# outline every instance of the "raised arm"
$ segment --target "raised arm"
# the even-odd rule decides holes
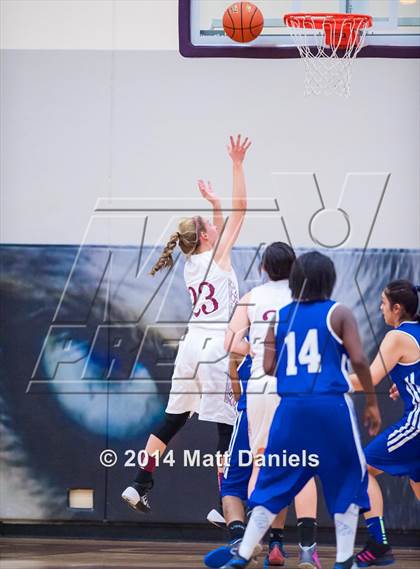
[[[247,335],[250,324],[247,307],[250,301],[250,295],[248,292],[239,302],[236,307],[228,327],[225,338],[225,349],[231,353],[236,353],[245,356],[250,352],[250,346],[245,337]]]
[[[207,184],[202,180],[198,180],[198,186],[201,194],[203,198],[207,200],[212,205],[213,209],[213,223],[216,227],[220,236],[221,232],[222,233],[224,225],[224,220],[223,213],[221,207],[221,202],[219,197],[215,193],[212,188],[211,182],[209,180]]]
[[[391,369],[397,364],[400,358],[400,334],[392,332],[388,332],[381,343],[379,350],[375,358],[370,367],[372,382],[374,386],[378,385],[388,374]],[[354,388],[357,391],[364,390],[357,374],[351,374],[350,378]]]
[[[231,250],[237,239],[245,216],[247,206],[247,202],[245,180],[243,168],[243,161],[247,151],[251,144],[247,137],[242,143],[240,134],[235,141],[231,135],[230,146],[228,146],[228,152],[232,160],[233,174],[232,209],[223,229],[215,252],[214,259],[223,270],[230,270],[231,266],[230,256]]]
[[[381,425],[381,420],[375,391],[372,383],[372,379],[367,358],[364,352],[361,342],[356,321],[351,311],[346,307],[340,305],[333,311],[331,321],[331,326],[338,337],[342,339],[343,344],[349,355],[352,366],[358,377],[365,393],[366,397],[364,416],[364,423],[369,433],[372,437],[378,433]]]

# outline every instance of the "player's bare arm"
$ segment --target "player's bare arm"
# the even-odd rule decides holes
[[[247,307],[250,301],[250,294],[248,293],[243,296],[239,303],[236,307],[233,315],[228,327],[225,338],[225,349],[231,353],[236,353],[245,356],[250,352],[250,345],[246,338],[249,329],[250,323],[248,315]]]
[[[221,206],[221,201],[214,191],[212,185],[210,181],[206,183],[201,178],[198,182],[198,187],[201,194],[203,198],[207,200],[212,206],[213,210],[213,223],[217,230],[220,235],[223,232],[224,220],[223,212]]]
[[[230,138],[230,144],[228,147],[228,153],[232,160],[233,174],[232,209],[223,230],[216,248],[214,259],[223,270],[230,270],[231,266],[230,254],[232,248],[235,243],[241,229],[246,212],[247,206],[247,201],[245,179],[243,168],[243,162],[251,143],[246,137],[242,143],[241,135],[237,135],[236,142],[232,136]]]
[[[378,352],[370,367],[372,377],[372,381],[374,386],[378,385],[398,363],[408,363],[416,360],[420,358],[420,354],[418,348],[412,340],[404,334],[396,330],[392,330],[386,334],[381,344]],[[362,386],[356,374],[352,374],[350,377],[355,390],[362,390]],[[394,385],[390,389],[390,397],[395,400],[399,398],[398,388]]]
[[[401,339],[399,334],[389,332],[383,340],[376,356],[370,367],[373,385],[376,386],[387,376],[389,371],[397,364],[401,357],[400,350]],[[352,382],[353,386],[356,391],[361,391],[363,388],[357,374],[351,374],[350,378]]]
[[[364,415],[364,423],[368,431],[371,436],[378,434],[381,424],[381,419],[376,394],[373,387],[372,378],[367,359],[360,338],[356,321],[352,313],[347,307],[340,305],[334,311],[332,315],[331,322],[332,328],[341,339],[349,355],[352,366],[359,380],[366,395],[366,399]]]

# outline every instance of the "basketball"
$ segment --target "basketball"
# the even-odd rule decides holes
[[[237,2],[228,7],[225,12],[223,18],[223,27],[226,34],[234,41],[241,43],[251,42],[259,36],[263,29],[264,25],[264,19],[261,10],[253,4],[248,2]]]

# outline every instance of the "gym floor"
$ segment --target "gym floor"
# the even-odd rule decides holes
[[[151,542],[75,540],[53,539],[3,538],[0,542],[0,569],[105,569],[109,568],[128,569],[167,569],[203,569],[202,557],[209,549],[209,543]],[[395,569],[419,569],[420,549],[395,548],[397,562],[391,567]],[[319,550],[324,569],[332,569],[334,564],[334,547],[320,545]],[[286,569],[293,569],[297,567],[296,547],[290,544],[287,548],[290,556],[287,561]],[[260,556],[258,565],[252,565],[253,569],[262,568],[264,559]]]

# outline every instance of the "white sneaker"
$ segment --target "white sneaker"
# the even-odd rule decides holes
[[[150,513],[151,508],[148,496],[148,492],[146,488],[137,483],[133,483],[133,485],[126,488],[121,496],[124,501],[133,509],[138,512],[146,513]]]

